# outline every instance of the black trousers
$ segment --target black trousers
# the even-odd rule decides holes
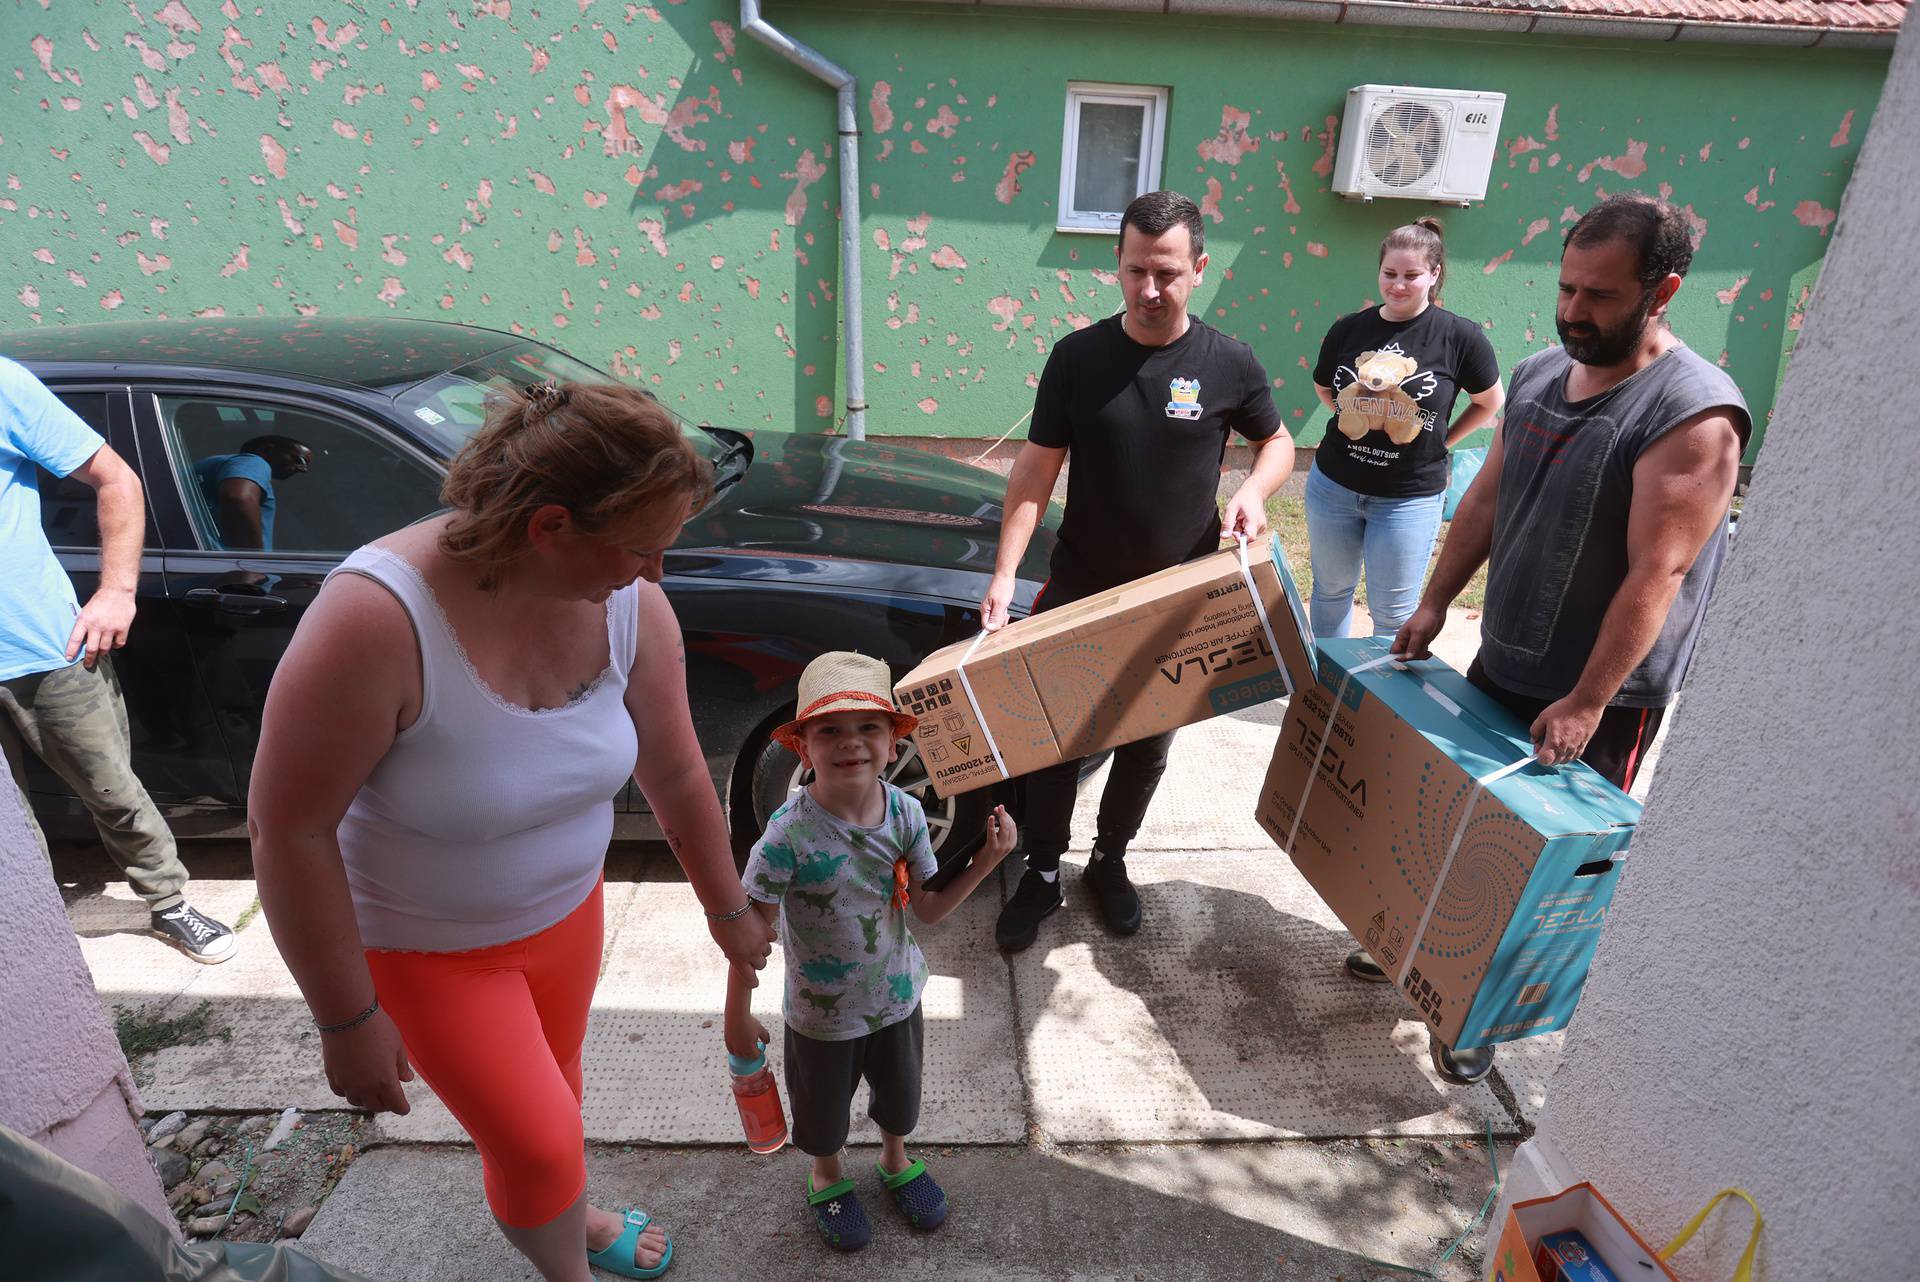
[[[1095,847],[1108,857],[1123,857],[1131,840],[1136,836],[1165,769],[1175,731],[1170,731],[1115,748],[1098,814]],[[1071,845],[1071,821],[1085,759],[1074,759],[1031,773],[1020,780],[1024,795],[1019,815],[1027,867],[1046,872],[1057,871],[1061,856]],[[1110,585],[1082,581],[1058,567],[1035,601],[1034,614],[1057,608]]]
[[[1580,759],[1623,791],[1630,788],[1664,720],[1667,708],[1606,707],[1594,734],[1582,754]],[[1553,701],[1511,691],[1492,682],[1476,656],[1466,674],[1468,679],[1530,725]]]
[[[1137,834],[1164,771],[1175,732],[1171,731],[1116,748],[1098,812],[1095,847],[1105,855],[1119,859]],[[1074,759],[1034,772],[1025,778],[1025,803],[1022,838],[1028,867],[1045,872],[1054,872],[1071,842],[1071,822],[1083,760]]]

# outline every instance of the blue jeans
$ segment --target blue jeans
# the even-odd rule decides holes
[[[1347,636],[1352,626],[1353,596],[1364,564],[1374,635],[1391,639],[1415,610],[1441,521],[1445,493],[1413,498],[1380,498],[1361,494],[1328,479],[1315,467],[1306,479],[1305,500],[1313,581],[1309,616],[1316,637]]]

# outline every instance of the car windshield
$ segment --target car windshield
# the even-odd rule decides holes
[[[487,394],[497,390],[525,388],[545,380],[605,383],[619,379],[542,343],[521,342],[462,367],[413,385],[395,399],[396,408],[450,459],[485,422]],[[675,415],[684,433],[709,460],[718,462],[729,449],[726,444]]]

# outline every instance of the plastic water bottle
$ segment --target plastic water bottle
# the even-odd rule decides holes
[[[771,1154],[782,1148],[788,1139],[787,1124],[777,1082],[768,1065],[763,1042],[755,1058],[745,1059],[729,1054],[728,1061],[732,1076],[732,1089],[749,1148],[756,1153]]]

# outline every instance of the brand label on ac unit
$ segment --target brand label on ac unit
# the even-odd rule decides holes
[[[1456,129],[1457,133],[1469,134],[1476,133],[1483,134],[1492,132],[1494,128],[1495,111],[1489,107],[1469,106],[1460,112]]]

